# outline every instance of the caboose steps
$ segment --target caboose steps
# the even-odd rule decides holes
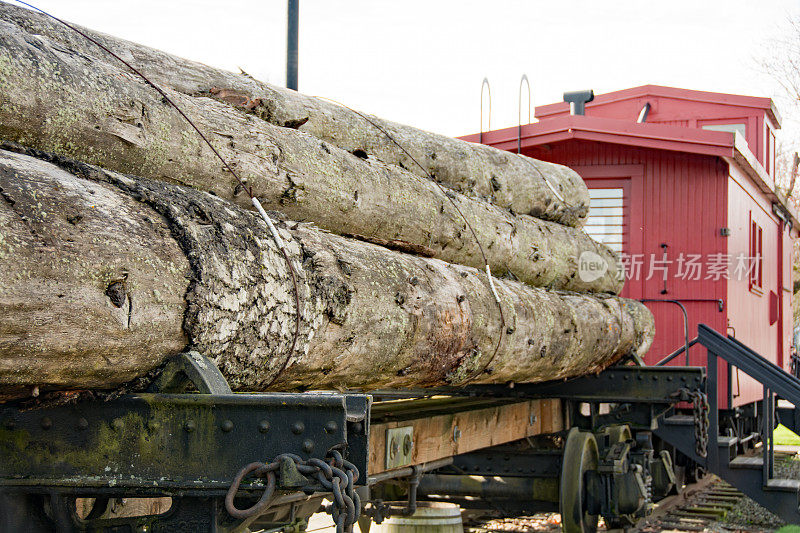
[[[736,456],[739,439],[736,437],[720,436],[722,437],[718,437],[719,453],[719,457],[726,457],[730,460],[734,459]]]
[[[773,430],[779,421],[794,432],[800,429],[800,412],[787,404],[800,405],[800,380],[733,338],[724,336],[705,325],[700,325],[697,340],[708,351],[706,392],[709,402],[699,410],[695,408],[694,416],[671,414],[661,418],[655,434],[695,461],[698,465],[729,483],[763,506],[790,523],[800,523],[800,480],[774,478],[774,453]],[[756,414],[760,427],[761,449],[759,455],[738,454],[753,440],[751,435],[743,434],[743,438],[720,435],[720,413],[715,398],[719,398],[717,387],[718,361],[720,357],[730,367],[735,367],[756,380],[762,385],[764,395]],[[698,448],[696,439],[705,432],[698,427],[698,418],[707,420],[707,442]],[[777,407],[778,398],[782,398],[781,407]]]
[[[765,482],[762,474],[763,470],[763,460],[759,458],[738,458],[731,462],[731,469],[724,466],[717,470],[716,474],[725,481],[736,487],[742,492],[789,523],[800,524],[800,511],[798,507],[800,500],[800,481],[788,479],[769,479]]]
[[[730,469],[739,469],[762,470],[764,463],[763,458],[759,457],[748,457],[740,456],[733,459],[729,464]]]
[[[791,492],[797,494],[800,489],[800,480],[788,479],[770,479],[765,486],[765,489],[770,491]]]

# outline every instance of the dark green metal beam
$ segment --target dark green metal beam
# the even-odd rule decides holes
[[[0,409],[0,487],[37,487],[67,489],[72,492],[109,493],[124,491],[128,494],[224,494],[236,474],[244,465],[256,461],[269,461],[281,453],[294,453],[304,458],[323,458],[332,447],[350,451],[350,459],[362,473],[367,471],[368,397],[353,398],[348,402],[342,394],[305,393],[301,394],[214,395],[204,394],[144,394],[127,396],[111,401],[91,401],[43,409],[22,411],[8,406]]]

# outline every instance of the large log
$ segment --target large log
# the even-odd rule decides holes
[[[31,388],[109,388],[153,370],[168,356],[190,347],[213,358],[236,390],[294,390],[312,388],[414,387],[482,382],[534,382],[596,372],[629,352],[645,353],[654,335],[652,316],[640,303],[613,296],[548,291],[512,281],[495,280],[506,322],[502,320],[484,272],[329,234],[307,223],[276,221],[298,275],[300,332],[295,351],[290,354],[297,312],[287,264],[258,214],[194,189],[119,174],[57,156],[19,147],[19,153],[0,150],[0,382],[5,397],[24,394]]]
[[[581,225],[588,211],[588,192],[579,175],[565,167],[521,156],[482,145],[462,141],[368,115],[370,120],[392,135],[408,155],[358,113],[330,102],[256,80],[248,76],[229,72],[184,59],[131,42],[82,28],[86,32],[119,55],[160,85],[190,95],[208,93],[213,89],[222,89],[218,95],[230,101],[245,100],[257,115],[276,125],[298,129],[350,152],[359,151],[386,163],[397,164],[421,176],[434,175],[436,179],[467,195],[477,195],[519,213],[574,226]],[[28,10],[0,2],[0,19],[11,22],[31,34],[42,35],[83,56],[105,58],[98,47],[55,21]],[[422,165],[420,169],[409,155]]]
[[[434,182],[397,167],[372,159],[365,160],[304,133],[276,126],[212,98],[190,96],[167,89],[169,95],[196,124],[211,137],[215,146],[246,181],[267,208],[283,211],[293,220],[313,221],[329,231],[386,240],[401,240],[426,247],[438,259],[476,267],[484,267],[481,245],[494,274],[510,274],[530,285],[569,290],[618,293],[622,286],[621,270],[615,254],[579,229],[522,215],[514,215],[485,201],[442,190]],[[110,64],[81,55],[0,19],[0,137],[70,156],[111,169],[192,186],[250,207],[249,197],[186,121],[154,91],[138,79]],[[606,269],[599,277],[578,275],[579,259],[586,251]],[[475,237],[451,202],[456,204],[476,233]]]

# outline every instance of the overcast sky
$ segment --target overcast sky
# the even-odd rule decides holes
[[[561,100],[563,91],[590,88],[599,93],[648,83],[761,96],[777,96],[775,85],[757,70],[755,59],[767,52],[765,42],[781,28],[790,15],[800,13],[800,1],[776,0],[562,1],[300,0],[300,91],[325,96],[384,117],[454,136],[478,131],[481,79],[489,77],[492,95],[492,129],[517,124],[519,79],[525,73],[532,83],[534,106]],[[240,67],[258,79],[285,85],[286,0],[33,0],[36,5],[65,19],[232,71]]]

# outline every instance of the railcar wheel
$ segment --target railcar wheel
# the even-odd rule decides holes
[[[616,444],[633,439],[632,433],[628,425],[613,425],[605,428],[597,434],[597,438],[601,440],[609,448]],[[629,528],[635,525],[638,519],[633,515],[620,515],[622,516],[604,517],[608,529],[624,529]],[[607,454],[607,449],[603,449],[603,453]],[[602,439],[607,435],[607,439]]]
[[[632,434],[628,425],[614,425],[604,428],[598,435],[598,437],[605,435],[608,435],[608,445],[611,446],[617,443],[633,439]]]
[[[581,431],[577,428],[572,428],[569,432],[567,437],[563,455],[559,494],[559,505],[562,522],[562,532],[567,533],[592,533],[597,532],[598,514],[589,514],[589,498],[587,478],[587,473],[597,470],[599,458],[598,446],[593,433]]]

